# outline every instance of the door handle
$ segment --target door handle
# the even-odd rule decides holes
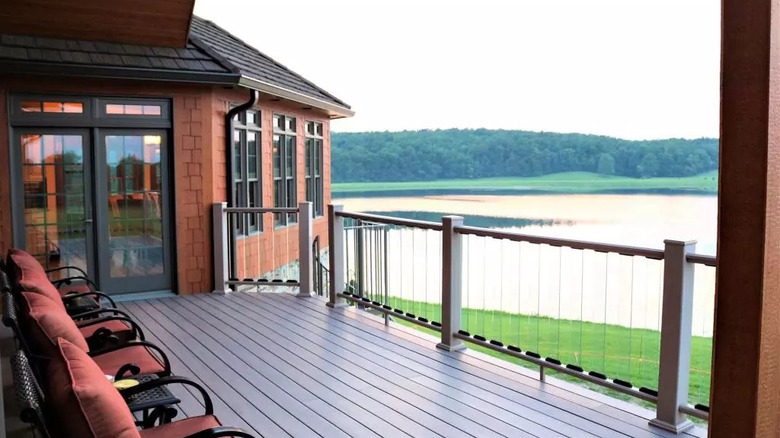
[[[89,223],[89,224],[93,223],[93,219],[89,218],[83,221],[84,224]]]

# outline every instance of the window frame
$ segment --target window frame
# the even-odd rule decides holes
[[[258,108],[252,108],[235,115],[232,122],[231,157],[233,164],[231,179],[231,195],[233,199],[233,205],[237,207],[243,207],[262,208],[262,111]],[[264,228],[262,214],[251,216],[242,216],[236,225],[236,232],[238,236],[245,236],[262,233]],[[250,177],[249,172],[250,143],[249,139],[252,133],[255,137],[255,168],[254,177]],[[256,123],[247,123],[247,114],[253,114]],[[239,142],[238,153],[236,149],[237,133]],[[251,187],[255,187],[253,197]]]
[[[324,125],[321,121],[307,120],[305,123],[305,151],[304,158],[305,164],[304,174],[306,190],[306,200],[312,202],[313,206],[313,212],[314,218],[324,216],[324,173],[323,168],[324,150]]]
[[[278,113],[274,113],[272,118],[273,122],[272,155],[272,170],[274,197],[274,207],[297,207],[297,193],[297,117]],[[281,228],[299,223],[296,215],[275,213],[274,218],[274,228]],[[278,176],[276,167],[277,159],[279,163]],[[291,172],[287,173],[289,163]],[[292,150],[288,150],[291,144]]]

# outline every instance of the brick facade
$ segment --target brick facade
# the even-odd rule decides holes
[[[10,163],[8,135],[7,98],[9,93],[22,92],[89,96],[102,95],[132,97],[164,97],[172,100],[173,120],[169,143],[170,157],[173,164],[171,183],[174,198],[173,243],[172,252],[175,262],[177,292],[184,294],[212,291],[213,287],[212,235],[211,204],[226,201],[226,179],[224,117],[229,107],[246,101],[249,93],[243,89],[225,89],[211,86],[110,80],[84,80],[40,77],[35,79],[0,75],[0,158],[0,252],[12,246],[12,215],[9,170]],[[305,200],[304,152],[305,144],[304,123],[309,120],[322,122],[324,130],[323,153],[324,204],[330,203],[330,135],[329,118],[315,110],[303,110],[301,105],[283,101],[273,102],[270,97],[262,96],[256,107],[261,111],[263,128],[262,137],[262,206],[273,206],[272,151],[272,118],[274,111],[297,117],[297,200]],[[238,254],[246,254],[241,261],[245,266],[266,271],[297,258],[297,225],[274,231],[271,215],[266,215],[263,233],[242,239]],[[314,221],[314,236],[319,235],[323,247],[327,245],[327,220],[323,217]],[[276,250],[289,245],[290,252]]]

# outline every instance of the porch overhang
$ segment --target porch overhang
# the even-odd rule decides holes
[[[194,4],[194,0],[114,0],[110,1],[96,0],[27,0],[6,2],[0,10],[0,29],[7,34],[48,36],[48,37],[167,47],[186,47]]]
[[[287,100],[305,105],[326,111],[331,119],[347,118],[355,116],[355,111],[345,107],[310,96],[276,85],[246,76],[242,76],[239,80],[238,85]]]

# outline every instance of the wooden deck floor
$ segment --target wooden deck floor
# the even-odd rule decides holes
[[[174,372],[200,382],[212,393],[216,413],[223,423],[242,427],[264,437],[528,437],[673,437],[647,425],[648,411],[563,382],[539,382],[530,371],[477,352],[447,353],[436,349],[432,337],[394,324],[387,328],[377,318],[351,310],[331,310],[318,298],[300,298],[287,294],[234,293],[226,296],[209,294],[121,303],[145,329],[148,339],[162,346],[169,354]],[[185,415],[200,415],[203,407],[196,397],[184,388],[174,390],[182,400],[180,411]],[[705,436],[704,430],[696,429],[683,436]]]

